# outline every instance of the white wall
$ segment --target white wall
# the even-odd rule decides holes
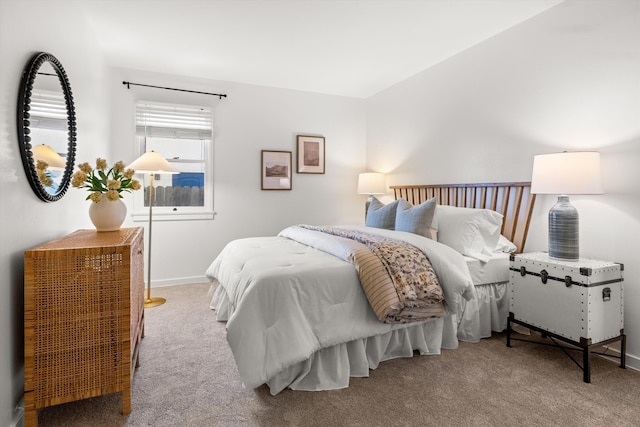
[[[389,173],[389,184],[410,184],[476,182],[530,181],[534,154],[573,150],[596,150],[602,153],[605,195],[572,197],[581,217],[581,255],[625,263],[625,331],[628,337],[628,363],[640,369],[640,270],[637,245],[640,235],[640,76],[640,1],[568,1],[397,85],[370,98],[367,104],[367,164],[369,169]],[[555,196],[538,196],[525,251],[547,250],[547,212],[555,202]]]
[[[62,200],[54,203],[42,203],[33,193],[27,182],[18,149],[16,122],[16,103],[22,70],[33,53],[41,51],[49,52],[59,59],[68,74],[77,111],[78,155],[82,158],[97,156],[107,150],[109,93],[105,92],[105,74],[107,70],[100,51],[75,3],[63,1],[35,3],[26,1],[1,0],[0,5],[0,48],[2,59],[0,63],[0,251],[0,382],[0,425],[7,426],[12,422],[14,408],[23,393],[23,256],[24,250],[88,225],[87,206],[83,195],[71,189]]]
[[[14,408],[23,392],[23,252],[27,249],[80,228],[92,228],[88,215],[89,202],[85,201],[86,192],[71,187],[64,198],[54,203],[43,203],[33,195],[22,170],[15,125],[15,108],[22,69],[34,51],[49,51],[61,61],[68,74],[76,103],[78,127],[77,162],[93,161],[98,157],[128,162],[134,159],[133,117],[135,100],[140,99],[164,102],[215,104],[214,199],[215,219],[207,221],[174,221],[154,222],[153,237],[152,286],[203,280],[204,271],[227,242],[238,237],[272,235],[288,225],[302,222],[316,224],[361,223],[365,198],[356,194],[357,174],[365,169],[365,100],[173,76],[110,68],[105,65],[103,57],[75,2],[21,1],[1,0],[0,45],[2,53],[0,85],[0,174],[1,205],[0,214],[1,245],[0,330],[0,425],[11,425]],[[295,159],[296,134],[320,135],[326,137],[326,171],[325,175],[293,174],[292,191],[261,191],[260,186],[260,149],[292,151]],[[185,89],[226,93],[228,97],[220,101],[213,97],[137,87],[127,90],[122,84],[123,80]],[[123,226],[148,226],[128,218]],[[128,194],[124,199],[131,213],[134,207]]]
[[[288,225],[299,223],[328,224],[363,222],[362,213],[365,197],[356,195],[357,174],[364,170],[365,110],[364,100],[210,80],[203,80],[120,69],[110,86],[114,99],[112,107],[114,134],[113,144],[117,158],[128,162],[135,158],[133,143],[133,119],[135,102],[139,100],[213,106],[214,112],[214,209],[216,213],[214,220],[188,221],[153,221],[152,286],[183,283],[205,280],[203,273],[225,244],[236,238],[251,236],[274,235]],[[326,150],[326,174],[292,174],[292,191],[261,191],[260,171],[261,149],[292,151],[295,172],[297,134],[325,136]],[[208,92],[228,94],[221,100],[212,96],[132,86],[128,91],[122,81]],[[146,222],[133,222],[129,219],[125,225],[148,227]],[[129,210],[133,210],[131,197],[125,197]]]

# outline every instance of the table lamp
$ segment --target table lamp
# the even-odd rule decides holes
[[[569,195],[594,194],[603,194],[600,160],[600,152],[564,152],[558,153],[539,155],[534,156],[531,192],[535,194],[559,194],[558,201],[549,211],[548,220],[549,256],[554,259],[569,261],[579,261],[579,218],[577,210],[570,202]]]
[[[359,174],[357,190],[358,194],[368,194],[369,196],[365,205],[365,218],[370,204],[373,198],[373,195],[380,194],[387,194],[386,179],[385,174],[369,172],[370,173],[361,173]]]

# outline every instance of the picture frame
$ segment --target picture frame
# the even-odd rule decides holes
[[[297,173],[316,174],[325,174],[325,137],[316,136],[298,135],[297,138]]]
[[[261,190],[292,190],[292,151],[261,150]]]

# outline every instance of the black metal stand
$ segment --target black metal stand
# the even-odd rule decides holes
[[[518,341],[529,342],[544,345],[549,345],[559,347],[583,372],[583,381],[590,384],[591,370],[591,354],[597,354],[609,357],[620,359],[620,368],[626,369],[626,336],[622,328],[619,336],[606,340],[595,343],[590,339],[580,338],[580,342],[574,341],[531,325],[523,321],[515,319],[514,314],[510,311],[507,324],[507,334],[506,343],[507,347],[511,347],[511,340]],[[554,344],[548,343],[511,337],[512,328],[510,324],[515,323],[540,333],[542,337],[550,339]],[[609,344],[617,341],[621,341],[621,345],[620,356],[611,355],[593,351],[594,348]],[[566,350],[582,351],[582,365],[570,354]],[[559,344],[556,339],[573,346],[574,347],[567,347]]]

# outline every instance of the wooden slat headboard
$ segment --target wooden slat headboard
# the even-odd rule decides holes
[[[403,198],[414,205],[419,204],[435,196],[438,204],[461,207],[491,209],[501,213],[504,217],[501,233],[517,246],[517,253],[522,253],[525,244],[536,195],[530,192],[531,182],[519,182],[515,183],[489,183],[467,184],[426,185],[390,186],[394,193],[395,199]]]

